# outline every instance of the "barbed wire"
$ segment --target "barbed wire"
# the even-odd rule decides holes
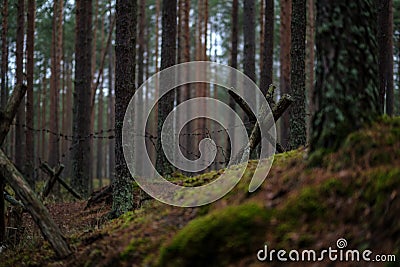
[[[67,150],[62,151],[61,159],[64,159],[67,155],[67,153],[74,149],[80,142],[84,142],[88,139],[104,139],[111,140],[115,139],[115,128],[102,129],[86,135],[82,137],[53,131],[47,128],[37,128],[29,126],[25,124],[12,123],[11,126],[21,126],[26,130],[38,133],[43,133],[50,134],[57,137],[57,138],[54,142],[66,141],[73,142],[68,148]],[[184,137],[198,137],[209,138],[214,140],[218,139],[214,135],[223,134],[228,134],[228,131],[240,127],[250,125],[254,125],[255,121],[248,121],[235,125],[231,125],[226,128],[211,130],[206,127],[193,129],[191,132],[178,133],[174,133],[175,136]],[[222,145],[214,144],[216,149],[216,153],[220,155],[223,160],[215,160],[219,157],[216,156],[213,162],[206,161],[205,159],[203,163],[199,162],[197,163],[201,166],[210,167],[214,165],[225,165],[229,163],[229,157],[228,153]],[[145,138],[151,143],[154,148],[157,146],[156,141],[159,137],[151,133],[146,131],[144,135],[142,134],[133,133],[134,136]],[[201,155],[197,153],[198,148],[192,149],[185,146],[179,142],[179,146],[186,155],[192,157],[199,159]]]

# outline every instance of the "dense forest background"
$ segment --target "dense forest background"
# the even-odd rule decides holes
[[[81,121],[72,118],[80,97],[77,92],[76,49],[82,50],[74,45],[79,29],[76,24],[77,5],[69,1],[2,1],[1,19],[2,23],[1,100],[3,107],[15,85],[22,82],[28,84],[28,93],[14,122],[6,142],[3,146],[7,154],[26,175],[31,184],[41,179],[39,164],[45,160],[52,166],[62,162],[66,167],[63,173],[67,178],[73,176],[73,150],[77,140],[74,136],[79,135],[89,146],[87,154],[89,165],[85,166],[89,173],[85,191],[89,192],[108,183],[115,175],[114,135],[115,99],[115,2],[94,0],[91,9],[92,21],[90,31],[92,32],[90,58],[91,62],[90,79],[90,106],[84,112],[90,127],[84,136],[74,130]],[[290,92],[290,39],[291,1],[267,1],[268,6],[262,1],[230,1],[226,2],[206,0],[182,1],[177,2],[176,63],[197,60],[208,60],[236,67],[250,77],[264,90],[272,83],[278,85],[278,95]],[[161,69],[161,18],[162,2],[158,1],[138,1],[137,11],[135,88],[139,87],[150,76]],[[299,10],[307,13],[306,24],[296,23],[295,27],[306,30],[305,55],[298,60],[304,64],[305,78],[305,115],[308,126],[312,112],[316,111],[312,100],[315,78],[315,7],[312,1],[307,1],[307,10]],[[393,1],[392,39],[394,82],[385,98],[389,104],[385,110],[391,114],[399,114],[400,60],[400,32],[399,1]],[[229,103],[229,95],[224,91],[206,87],[192,90],[186,95],[176,95],[173,103],[178,104],[189,97],[200,96],[212,96]],[[285,114],[278,122],[278,140],[286,149],[291,148],[289,134],[289,114]],[[194,135],[182,141],[184,153],[189,157],[197,152],[192,146],[196,141]],[[150,89],[138,105],[138,110],[158,93]],[[224,163],[223,153],[226,148],[222,148],[212,169],[220,168]],[[194,134],[198,125],[184,130],[187,135]],[[157,135],[155,127],[149,130],[153,137]],[[291,145],[306,144],[304,139]],[[158,124],[152,121],[151,127]]]
[[[43,1],[1,0],[1,12],[0,135],[7,134],[1,147],[7,157],[16,167],[16,172],[11,171],[2,165],[0,193],[11,191],[2,178],[11,173],[18,173],[43,200],[51,192],[52,199],[62,202],[77,198],[86,199],[98,190],[112,195],[111,219],[134,209],[136,196],[144,194],[131,189],[133,181],[125,162],[122,147],[122,123],[129,101],[139,87],[155,73],[179,63],[194,61],[211,61],[231,66],[241,71],[257,84],[266,96],[272,83],[277,88],[270,103],[277,103],[286,93],[290,95],[293,102],[277,121],[277,152],[281,153],[305,147],[317,158],[338,149],[348,134],[361,128],[385,114],[390,117],[400,115],[400,0],[339,2],[304,0],[235,0],[229,1],[207,0],[139,0],[135,1],[69,0]],[[191,98],[207,96],[218,99],[229,105],[240,115],[250,134],[255,124],[237,100],[225,89],[214,85],[197,83],[165,95],[152,111],[146,126],[146,151],[135,151],[139,154],[148,153],[158,172],[168,178],[189,177],[223,169],[230,160],[230,140],[219,124],[207,119],[197,119],[187,124],[179,134],[179,145],[184,156],[191,160],[200,158],[198,144],[203,138],[212,138],[216,143],[217,150],[216,159],[202,171],[190,173],[175,168],[168,161],[161,149],[160,131],[167,116],[177,105]],[[153,99],[158,98],[158,87],[138,90],[139,98],[135,104],[135,120],[144,120],[143,111]],[[22,88],[27,91],[14,117],[7,118],[9,104],[14,101],[13,94]],[[48,182],[49,177],[62,177],[60,183]],[[59,250],[57,254],[67,256],[70,252]],[[3,129],[9,120],[11,124],[9,131]],[[62,184],[71,185],[68,194]],[[6,236],[2,231],[0,242]]]

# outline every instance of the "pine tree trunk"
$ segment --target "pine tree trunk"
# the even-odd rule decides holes
[[[139,0],[139,7],[138,38],[138,56],[137,54],[138,72],[137,85],[140,86],[143,84],[144,78],[144,57],[145,43],[144,36],[145,38],[146,18],[146,4],[145,0]],[[137,104],[137,108],[134,110],[137,110],[135,119],[137,119],[139,125],[142,125],[143,117],[143,101],[144,103],[143,96],[144,98],[143,90],[138,90],[138,96],[139,100]],[[136,149],[137,158],[141,161],[136,165],[139,169],[138,170],[139,173],[142,173],[141,167],[143,164],[142,155],[146,152]]]
[[[2,42],[1,51],[1,89],[0,93],[1,97],[0,104],[1,109],[5,108],[7,101],[7,97],[6,90],[8,90],[6,83],[6,77],[8,69],[8,57],[7,53],[8,47],[7,47],[8,15],[8,0],[4,0],[3,2],[1,16],[2,14],[2,29],[1,38]],[[0,245],[5,241],[5,207],[4,198],[2,193],[4,189],[5,183],[3,177],[0,177]],[[4,144],[3,147],[7,147]]]
[[[47,88],[48,90],[47,83],[47,76],[46,78],[47,70],[47,63],[45,60],[42,76],[43,74],[42,85],[42,103],[41,124],[41,129],[47,129],[47,113],[48,99]],[[47,145],[46,139],[46,135],[47,135],[45,131],[41,131],[41,148],[42,154],[40,155],[41,159],[47,159],[47,154],[46,143]]]
[[[161,70],[168,68],[176,63],[176,24],[177,2],[176,0],[163,0],[162,9],[162,34],[161,57]],[[163,124],[168,114],[172,111],[174,102],[175,92],[171,91],[164,95],[162,100],[159,102],[158,111],[157,136],[160,137]],[[172,173],[173,169],[170,163],[163,152],[161,144],[161,138],[157,138],[157,151],[156,168],[157,172],[168,176]],[[172,144],[172,140],[165,140],[168,144]],[[167,129],[167,131],[172,132],[172,129]],[[168,135],[168,138],[172,138],[172,135]]]
[[[292,0],[282,0],[280,3],[280,68],[280,85],[281,95],[290,93],[290,67],[291,63],[290,58],[291,36],[291,28],[292,4]],[[280,141],[282,145],[287,149],[289,145],[289,113],[287,112],[282,115],[281,119],[280,136]]]
[[[34,43],[35,21],[35,1],[28,1],[27,28],[27,39],[26,43],[27,57],[27,88],[26,111],[26,122],[27,128],[26,135],[26,151],[25,176],[29,185],[34,189],[34,138],[32,128],[33,128],[34,118],[34,109],[33,107],[34,103],[33,98],[34,90],[33,86],[34,74]]]
[[[348,134],[376,118],[380,112],[379,93],[379,86],[376,78],[378,74],[378,54],[376,26],[377,14],[375,0],[361,1],[337,1],[322,0],[317,1],[316,40],[317,57],[315,97],[317,111],[313,119],[312,136],[310,147],[311,151],[322,149],[337,149]]]
[[[248,76],[252,80],[256,83],[255,66],[255,0],[244,0],[243,13],[243,34],[244,38],[243,61],[243,68],[244,74]],[[244,120],[248,134],[250,134],[255,123],[250,122],[249,118],[245,114]],[[244,93],[247,99],[250,99],[253,103],[256,103],[256,99],[254,98],[254,94],[245,89]]]
[[[263,94],[266,95],[268,88],[273,82],[273,63],[274,31],[274,0],[266,0],[265,12],[264,37],[265,38],[263,44],[264,45],[263,49],[263,53],[261,54],[262,58],[263,66],[261,75],[260,80],[260,88]]]
[[[80,192],[84,197],[88,195],[89,190],[90,172],[89,166],[91,166],[90,158],[91,148],[90,144],[91,108],[91,63],[92,41],[92,0],[78,0],[76,3],[76,32],[75,55],[76,58],[75,73],[74,114],[73,123],[73,139],[72,162],[73,166],[72,187]]]
[[[2,13],[1,11],[2,19],[2,25],[1,38],[2,42],[1,51],[1,90],[0,95],[1,93],[1,98],[0,105],[1,103],[1,108],[4,108],[7,102],[7,90],[8,90],[6,82],[7,80],[6,78],[8,70],[8,44],[7,40],[8,26],[8,0],[3,0]]]
[[[58,0],[54,2],[53,25],[52,45],[51,68],[50,96],[50,130],[54,133],[59,133],[59,115],[58,117],[59,109],[60,81],[61,73],[62,42],[62,28],[63,0]],[[49,150],[48,161],[50,166],[53,167],[59,163],[60,145],[59,141],[59,137],[53,134],[50,134],[49,139]]]
[[[314,4],[314,0],[307,0],[307,6],[308,12],[307,21],[306,42],[307,46],[306,67],[307,70],[306,77],[307,86],[306,86],[308,101],[307,100],[308,106],[307,112],[310,114],[307,118],[307,139],[309,142],[310,138],[311,126],[312,117],[315,112],[315,108],[313,104],[314,102],[313,98],[314,94],[314,67],[315,55],[314,51],[315,41],[315,29]]]
[[[131,175],[126,164],[123,152],[122,141],[122,125],[126,109],[135,91],[135,70],[137,26],[137,5],[136,1],[117,1],[116,10],[116,68],[115,73],[116,77],[115,92],[116,101],[115,106],[115,129],[116,145],[115,149],[116,165],[116,173],[112,183],[113,191],[113,212],[116,217],[130,210],[133,208],[132,181]]]
[[[24,28],[25,20],[24,22],[25,10],[25,0],[18,0],[17,9],[17,26],[16,49],[16,79],[17,85],[22,85],[24,81],[24,69],[23,65],[24,49]],[[15,162],[17,167],[24,173],[25,157],[26,150],[25,149],[26,142],[25,141],[24,127],[25,123],[25,105],[20,105],[16,118],[15,139]]]
[[[231,19],[231,47],[230,62],[230,66],[235,69],[239,68],[238,67],[238,21],[239,17],[238,13],[239,7],[239,1],[237,0],[233,0],[232,2]],[[230,137],[228,137],[226,141],[227,146],[226,144],[227,157],[231,157],[231,147],[236,142],[235,138],[234,131],[233,131]],[[228,96],[229,98],[229,105],[231,109],[235,111],[236,109],[236,103],[234,99],[230,96]],[[232,119],[229,124],[232,125],[234,124],[234,120],[232,116]],[[232,77],[233,80],[236,77]]]
[[[103,182],[102,183],[103,174],[103,168],[104,164],[103,159],[103,139],[98,137],[97,142],[97,159],[96,176],[99,181],[99,186],[101,189]],[[104,113],[103,92],[103,88],[101,87],[99,88],[98,103],[98,108],[97,121],[98,119],[97,127],[97,131],[101,136],[102,134],[103,127]]]
[[[113,72],[114,74],[114,66],[113,47],[111,44],[108,48],[108,115],[109,113],[108,122],[108,129],[112,129],[115,127],[115,123],[114,92],[114,86],[113,81],[114,77]],[[111,182],[113,181],[115,172],[115,139],[110,139],[109,142],[108,147],[109,161],[108,159],[109,172],[108,176]],[[111,24],[112,16],[112,12],[110,7],[110,17],[109,15],[110,22],[110,26]],[[112,33],[114,26],[108,30]],[[115,136],[115,131],[114,134]]]
[[[392,116],[394,113],[394,92],[393,69],[393,0],[382,0],[378,2],[378,42],[379,56],[378,60],[379,68],[379,79],[381,114],[385,109],[387,115]],[[386,100],[386,110],[385,107],[385,98]]]
[[[294,102],[289,111],[290,119],[290,130],[289,134],[290,142],[290,147],[293,149],[306,144],[306,123],[305,100],[305,46],[306,24],[306,0],[292,0],[291,41],[291,70],[290,74],[291,86],[291,95],[294,100]]]

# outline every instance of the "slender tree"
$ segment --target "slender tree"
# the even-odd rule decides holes
[[[53,23],[52,34],[51,57],[51,69],[50,92],[50,118],[49,122],[50,130],[54,133],[59,133],[59,109],[60,83],[61,69],[62,47],[62,26],[63,0],[56,0],[53,4]],[[55,166],[59,161],[60,147],[59,138],[57,135],[51,134],[49,137],[49,148],[48,161],[51,166]]]
[[[233,68],[237,69],[238,67],[238,35],[239,30],[238,26],[239,14],[239,1],[237,0],[233,0],[232,2],[231,19],[231,35],[230,66]],[[231,154],[231,147],[235,142],[235,137],[234,132],[233,132],[229,140],[226,141],[227,145],[227,154],[229,158]],[[234,99],[230,96],[229,97],[229,106],[234,110],[236,110],[236,103]],[[233,117],[229,124],[234,125],[234,121]],[[231,78],[235,79],[235,77]]]
[[[72,185],[87,197],[89,191],[90,169],[88,166],[91,166],[90,157],[91,150],[89,136],[90,136],[91,116],[91,63],[92,41],[92,0],[76,0],[76,31],[75,54],[76,59],[75,70],[75,82],[73,122],[73,141],[72,162],[73,168]]]
[[[143,84],[144,78],[144,70],[145,72],[144,66],[145,41],[146,15],[146,0],[139,0],[139,10],[138,8],[139,13],[138,18],[139,18],[138,25],[138,39],[137,37],[138,43],[137,60],[138,70],[137,85],[138,87]],[[141,126],[143,119],[144,100],[143,97],[144,97],[143,90],[140,90],[137,92],[139,101],[137,103],[135,109],[137,112],[135,113],[136,119]],[[138,160],[142,161],[142,156],[145,151],[141,151],[140,149],[136,149],[137,157]],[[136,166],[140,168],[144,165],[140,161]],[[140,172],[141,174],[141,170],[137,170]]]
[[[17,25],[16,48],[16,79],[17,85],[22,85],[24,81],[24,69],[23,65],[24,49],[24,36],[25,18],[24,20],[25,12],[25,0],[18,0],[17,7]],[[25,147],[26,142],[25,141],[24,127],[25,121],[25,110],[24,99],[18,110],[16,118],[15,141],[15,162],[17,167],[24,173],[25,157],[26,152]]]
[[[34,49],[35,17],[35,1],[28,1],[27,26],[27,39],[26,43],[27,57],[27,84],[26,119],[26,124],[28,128],[26,132],[26,157],[25,170],[27,182],[34,188],[34,138],[32,129],[34,125],[34,105],[34,87]]]
[[[307,139],[309,140],[310,136],[311,118],[315,112],[315,108],[313,104],[314,103],[313,99],[314,91],[314,67],[315,55],[314,51],[315,41],[314,43],[315,35],[315,24],[314,19],[315,21],[314,10],[314,0],[307,0],[307,11],[308,9],[307,17],[307,21],[306,42],[307,46],[306,51],[307,56],[306,57],[306,67],[307,71],[306,76],[306,82],[307,86],[306,87],[308,99],[307,104],[308,102],[308,108],[307,110],[309,114],[307,117],[307,125],[308,123],[307,132]]]
[[[377,1],[378,5],[378,37],[379,55],[378,59],[379,69],[379,85],[381,112],[382,114],[384,112],[385,102],[386,98],[386,113],[391,116],[394,114],[394,91],[393,68],[393,0],[381,0],[381,1]]]
[[[108,48],[108,111],[109,115],[108,120],[108,129],[114,128],[115,124],[114,92],[114,86],[113,81],[114,75],[114,65],[113,46],[110,44]],[[111,182],[113,181],[115,172],[115,140],[109,140],[108,150],[109,156],[108,160],[109,170],[109,178]],[[109,30],[111,35],[112,34],[114,26],[111,22],[112,18],[112,14],[111,3],[110,4],[110,10],[109,21],[111,26]]]
[[[1,108],[4,108],[7,102],[7,92],[8,90],[6,82],[6,78],[8,70],[8,44],[7,40],[8,26],[8,0],[4,0],[3,2],[1,16],[2,14],[2,23],[1,40],[2,42],[1,49],[1,100],[0,105],[1,103]]]
[[[113,191],[113,215],[117,216],[130,210],[133,208],[132,179],[124,158],[122,143],[122,125],[126,109],[135,91],[135,70],[137,26],[137,0],[127,0],[129,1],[118,0],[116,4],[116,68],[115,72],[116,76],[115,83],[115,129],[116,145],[115,149],[116,165],[115,169],[116,173],[112,183]]]
[[[6,77],[8,61],[7,50],[7,38],[8,24],[7,26],[8,20],[8,0],[4,0],[2,7],[2,29],[1,38],[2,42],[1,51],[1,93],[0,91],[1,99],[0,103],[1,105],[1,109],[4,109],[7,101],[6,96],[7,96],[6,91],[8,89],[6,85]],[[0,243],[3,243],[5,240],[5,206],[4,199],[3,195],[0,195]],[[3,192],[5,184],[5,181],[3,181],[3,177],[0,177],[0,192]]]
[[[311,151],[322,149],[335,149],[341,144],[346,135],[376,118],[380,112],[379,94],[377,77],[378,73],[378,60],[376,23],[377,19],[375,0],[339,1],[317,0],[316,39],[317,58],[315,99],[317,110],[313,120],[312,137],[310,144]]]
[[[162,33],[161,56],[161,70],[173,66],[176,62],[176,27],[177,23],[176,19],[177,9],[177,0],[163,0],[162,7]],[[172,111],[174,102],[175,92],[171,91],[165,94],[159,103],[158,112],[157,136],[160,137],[164,121],[169,113]],[[157,172],[166,175],[170,175],[173,170],[172,166],[166,157],[162,150],[161,138],[157,138],[157,151],[156,168]]]
[[[256,80],[255,73],[255,0],[244,0],[243,13],[243,29],[244,37],[243,64],[244,74],[254,81]]]
[[[263,66],[260,78],[260,88],[264,95],[266,94],[268,89],[269,85],[273,83],[273,55],[274,41],[273,43],[274,37],[274,23],[275,25],[274,16],[274,0],[266,0],[265,10],[264,15],[265,13],[264,34],[264,39],[262,52],[261,57],[262,55],[262,66]]]
[[[1,60],[1,103],[0,101],[2,111],[5,108],[7,100],[7,96],[6,91],[8,89],[6,85],[6,75],[8,62],[7,49],[7,38],[8,24],[7,26],[8,20],[8,0],[4,0],[2,7],[2,31],[1,38],[2,42],[1,55],[2,53]],[[5,233],[5,204],[3,195],[0,195],[0,244],[4,242],[6,238]],[[3,177],[0,177],[0,192],[3,192],[5,184],[5,181],[3,181]]]
[[[291,36],[291,28],[292,0],[282,0],[280,3],[280,89],[282,94],[290,93],[290,68],[291,62],[290,58]],[[290,147],[289,146],[289,115],[286,111],[281,118],[280,143],[286,148]]]
[[[291,93],[294,99],[294,102],[289,111],[290,117],[290,130],[289,134],[290,138],[290,147],[293,149],[306,144],[306,130],[305,93],[305,47],[306,25],[306,0],[292,0],[291,41],[291,70],[290,74],[291,84]]]

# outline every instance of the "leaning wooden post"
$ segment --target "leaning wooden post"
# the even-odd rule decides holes
[[[38,199],[35,194],[14,165],[8,158],[0,148],[0,180],[7,181],[17,195],[21,200],[27,210],[31,215],[33,219],[39,227],[44,237],[50,244],[56,253],[58,257],[63,258],[73,253],[72,252],[60,230],[50,216],[48,211]],[[26,91],[26,86],[24,85],[15,87],[5,109],[0,114],[0,146],[2,145],[6,137],[13,119]]]
[[[62,258],[69,256],[72,252],[60,230],[51,217],[48,211],[38,199],[35,194],[11,161],[8,158],[0,148],[0,176],[7,181],[21,200],[25,207],[29,212],[35,222],[39,227],[46,240],[50,243],[57,255]]]
[[[6,137],[13,119],[18,108],[26,92],[27,88],[25,85],[17,85],[14,89],[11,96],[8,101],[5,109],[0,112],[0,145],[2,145]],[[0,177],[0,234],[0,243],[5,242],[5,222],[4,218],[5,212],[4,207],[5,203],[4,202],[4,198],[2,193],[5,185],[4,178]]]
[[[45,161],[40,167],[41,169],[47,173],[50,177],[51,178],[47,181],[50,183],[50,180],[54,178],[54,182],[57,181],[70,193],[75,197],[80,200],[84,199],[83,198],[83,197],[65,182],[60,176],[61,172],[64,167],[64,165],[61,165],[57,168],[59,169],[53,170]],[[46,189],[44,189],[42,195],[42,200],[43,198],[47,196],[51,189],[52,188],[50,188],[48,193],[46,194],[45,195]]]
[[[55,183],[57,179],[57,176],[59,176],[64,168],[64,165],[60,164],[62,165],[57,166],[55,170],[53,170],[49,167],[51,170],[50,174],[49,172],[49,178],[45,184],[41,193],[40,192],[40,197],[42,201],[48,196]]]

